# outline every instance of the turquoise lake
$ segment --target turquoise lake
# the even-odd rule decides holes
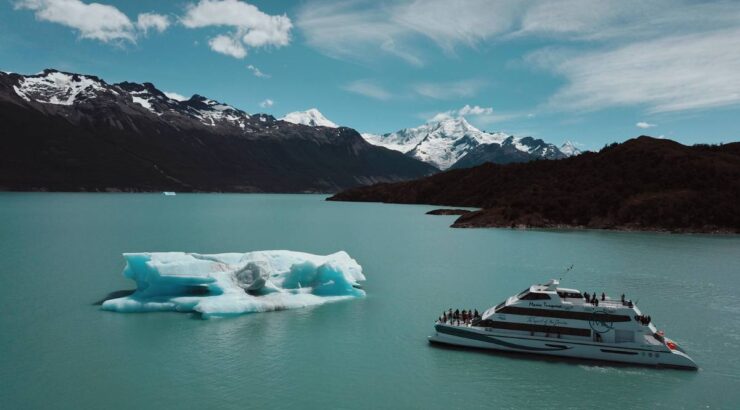
[[[155,194],[93,194],[1,193],[0,198],[0,403],[1,409],[96,408],[235,408],[317,409],[438,408],[739,408],[740,392],[740,237],[627,232],[484,229],[450,229],[454,216],[429,216],[424,213],[437,207],[327,202],[319,195],[182,194],[172,197]],[[625,293],[701,366],[697,372],[624,366],[435,347],[426,343],[436,317],[447,307],[485,309],[532,284],[559,277],[571,263],[575,268],[564,277],[563,285],[590,292]],[[94,303],[114,291],[134,288],[135,284],[122,276],[123,252],[184,251],[207,253],[240,252],[282,248],[326,255],[344,249],[364,267],[366,297],[302,309],[253,314],[224,319],[202,320],[188,313],[123,314],[103,311]]]

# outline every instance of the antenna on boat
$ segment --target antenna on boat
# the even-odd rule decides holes
[[[561,277],[559,278],[559,282],[562,282],[563,279],[567,273],[573,269],[574,265],[572,263],[571,266],[566,269],[563,273]]]

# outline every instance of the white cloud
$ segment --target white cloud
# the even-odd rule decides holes
[[[148,30],[153,28],[159,32],[166,30],[169,25],[169,20],[166,16],[153,13],[143,13],[139,15],[136,23],[132,22],[128,16],[112,5],[97,3],[85,3],[79,0],[19,0],[14,3],[15,9],[25,9],[34,11],[35,16],[38,20],[56,23],[76,30],[79,34],[80,38],[96,40],[104,42],[123,41],[134,43],[139,33],[145,34]]]
[[[260,107],[264,108],[268,108],[273,106],[274,105],[274,101],[270,99],[266,99],[263,101],[259,103]]]
[[[737,3],[721,1],[715,2],[693,2],[689,0],[654,0],[647,2],[643,0],[545,0],[533,2],[522,15],[520,29],[512,34],[516,36],[527,35],[535,35],[564,38],[574,40],[620,40],[656,37],[668,34],[685,34],[736,26],[740,13],[740,8]]]
[[[178,93],[174,92],[169,92],[165,91],[164,94],[169,98],[174,99],[172,100],[183,101],[188,100],[188,98]]]
[[[467,79],[458,81],[443,83],[419,83],[412,86],[413,90],[418,94],[425,97],[436,99],[451,99],[474,96],[480,89],[486,85],[485,81],[478,79]]]
[[[376,62],[379,55],[394,55],[416,65],[424,64],[422,50],[429,39],[449,53],[460,47],[477,48],[484,44],[509,41],[521,37],[557,40],[563,49],[538,51],[528,58],[528,62],[540,61],[542,67],[564,77],[567,82],[549,101],[552,106],[565,110],[591,110],[614,106],[643,106],[650,112],[689,110],[740,104],[740,46],[740,1],[642,0],[530,0],[526,1],[446,0],[411,0],[393,3],[357,0],[341,2],[307,2],[298,10],[296,21],[309,45],[332,57]],[[462,97],[473,95],[475,87],[448,89],[432,84],[420,84],[413,88],[419,95],[440,99],[455,95]]]
[[[247,55],[247,51],[239,40],[226,35],[219,35],[209,40],[209,46],[213,51],[240,59],[245,57]]]
[[[410,2],[402,3],[389,10],[390,17],[396,24],[432,39],[441,47],[447,50],[451,50],[460,45],[474,46],[485,40],[511,30],[516,22],[516,16],[523,7],[521,2],[510,0],[505,0],[493,2],[488,0],[415,0]]]
[[[409,30],[389,20],[387,12],[373,3],[360,3],[356,1],[345,1],[343,2],[316,2],[306,3],[298,12],[296,24],[302,31],[309,45],[334,58],[364,60],[372,60],[372,51],[379,51],[385,54],[398,57],[413,65],[421,65],[422,61],[418,55],[407,50],[399,45]]]
[[[38,20],[56,23],[72,28],[78,31],[81,38],[98,40],[105,42],[117,40],[135,41],[135,31],[134,26],[128,17],[114,6],[96,3],[86,4],[78,0],[23,0],[15,2],[15,8],[33,10]]]
[[[459,109],[440,112],[432,116],[427,120],[431,122],[436,122],[451,118],[464,117],[477,124],[490,124],[527,116],[527,114],[523,113],[510,112],[504,113],[496,112],[490,107],[483,107],[476,105],[472,106],[467,104]]]
[[[379,100],[388,100],[392,98],[392,94],[381,86],[370,80],[358,80],[345,85],[342,89],[361,95]]]
[[[710,108],[740,103],[740,44],[740,28],[702,33],[663,37],[655,40],[635,42],[624,46],[578,54],[567,50],[543,50],[530,54],[525,60],[562,75],[568,82],[550,98],[549,105],[559,110],[594,110],[608,107],[634,105],[645,106],[648,112],[664,112]]]
[[[160,33],[164,31],[169,27],[170,23],[169,19],[167,16],[155,13],[142,13],[138,15],[136,26],[139,30],[145,33],[147,33],[149,29],[153,29]]]
[[[261,78],[269,78],[272,77],[268,74],[266,74],[259,69],[259,68],[251,64],[246,67],[253,73],[254,76]]]
[[[243,1],[233,0],[202,0],[196,4],[188,4],[186,13],[182,19],[183,26],[190,28],[217,27],[223,26],[231,27],[233,31],[227,35],[222,34],[211,39],[209,43],[214,51],[232,56],[236,58],[243,58],[247,53],[245,46],[254,48],[270,46],[281,47],[290,44],[290,32],[292,28],[292,21],[285,15],[269,15],[261,11],[256,7]]]
[[[429,39],[448,52],[461,45],[473,47],[488,39],[511,30],[516,22],[515,16],[522,7],[522,3],[512,0],[492,2],[488,0],[418,0],[393,3],[354,0],[337,2],[328,1],[307,3],[298,10],[296,24],[302,31],[309,45],[332,57],[357,60],[374,61],[374,54],[380,53],[400,58],[410,64],[420,66],[424,64],[421,51],[415,40]]]
[[[634,125],[637,127],[643,129],[651,128],[656,126],[656,124],[654,124],[646,122],[639,122]]]
[[[481,107],[477,105],[471,106],[466,104],[465,106],[458,110],[458,114],[462,116],[473,115],[488,115],[493,113],[493,109],[490,107]]]

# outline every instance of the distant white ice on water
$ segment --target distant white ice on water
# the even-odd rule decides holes
[[[325,256],[291,251],[276,250],[243,253],[203,254],[177,252],[155,253],[124,253],[127,264],[123,272],[124,276],[136,281],[137,290],[129,296],[104,301],[102,309],[119,312],[179,311],[201,313],[204,318],[236,315],[240,314],[306,307],[349,298],[363,297],[366,293],[358,287],[360,282],[365,280],[361,266],[344,251]]]

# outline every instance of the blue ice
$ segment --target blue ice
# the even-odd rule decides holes
[[[102,309],[119,312],[179,311],[200,313],[203,318],[230,316],[248,313],[298,308],[364,296],[365,292],[360,288],[360,282],[365,281],[361,266],[344,251],[324,256],[292,251],[277,250],[242,253],[204,254],[176,252],[156,253],[128,253],[123,255],[127,263],[122,275],[136,282],[137,290],[129,296],[107,300],[102,305]]]

